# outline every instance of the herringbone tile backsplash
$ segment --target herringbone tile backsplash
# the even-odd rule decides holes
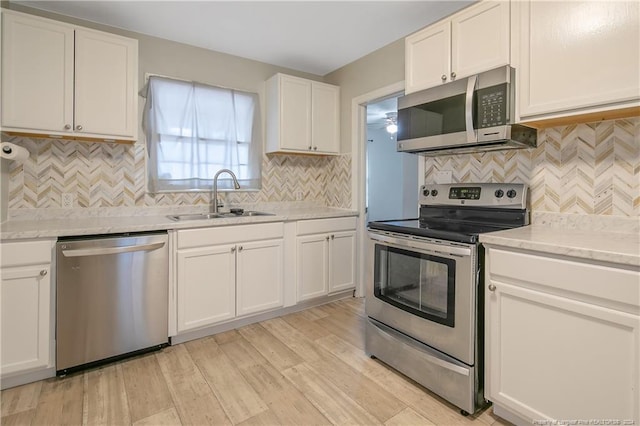
[[[455,183],[483,182],[522,182],[530,185],[532,210],[566,213],[632,216],[640,216],[640,117],[543,129],[538,132],[538,147],[534,149],[432,157],[425,157],[425,182],[434,182],[434,172],[441,170],[451,170]]]
[[[206,192],[165,193],[155,194],[146,193],[145,148],[143,142],[127,145],[13,137],[2,137],[28,149],[31,155],[24,165],[12,163],[10,172],[9,209],[50,208],[61,208],[61,193],[73,193],[75,197],[75,206],[80,208],[113,207],[136,207],[209,204],[210,194]],[[262,169],[262,190],[255,192],[237,192],[221,195],[231,202],[295,201],[299,192],[305,201],[314,201],[334,207],[350,208],[351,168],[350,155],[325,157],[280,155],[264,155]]]
[[[426,182],[432,182],[435,170],[452,170],[454,182],[522,182],[530,184],[532,210],[569,213],[640,216],[640,118],[565,126],[539,130],[537,149],[434,157],[426,157]],[[62,192],[74,193],[77,207],[135,207],[209,204],[209,193],[148,194],[145,190],[145,149],[143,144],[123,145],[10,137],[4,138],[29,149],[30,157],[24,165],[11,165],[9,209],[60,208]],[[265,155],[263,161],[263,189],[257,192],[236,192],[225,195],[230,202],[296,201],[296,193],[301,192],[304,199],[338,207],[351,208],[351,155],[324,157],[281,155]]]

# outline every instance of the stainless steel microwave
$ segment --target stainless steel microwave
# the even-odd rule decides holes
[[[397,151],[435,155],[441,153],[456,153],[535,147],[537,142],[537,133],[536,129],[514,123],[515,111],[515,69],[509,66],[505,66],[401,97],[398,101],[398,116]]]

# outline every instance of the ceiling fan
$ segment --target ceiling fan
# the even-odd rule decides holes
[[[398,129],[397,124],[397,112],[387,112],[385,122],[386,120],[386,125],[385,127],[388,133],[392,134],[396,133]]]

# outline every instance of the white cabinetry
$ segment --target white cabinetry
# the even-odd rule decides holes
[[[510,64],[510,5],[508,1],[484,1],[466,9],[444,20],[409,36],[405,40],[405,93],[411,93],[504,65]]]
[[[181,230],[177,232],[176,274],[177,279],[176,316],[178,333],[214,324],[240,316],[283,306],[283,223],[278,223]]]
[[[520,116],[522,120],[549,118],[615,109],[640,105],[640,7],[640,3],[636,1],[606,1],[598,2],[584,1],[564,2],[524,1],[518,3],[514,11],[519,11],[515,21],[519,26],[519,34],[514,31],[514,36],[519,36],[519,64],[518,79]]]
[[[281,74],[276,74],[267,81],[267,129],[266,152],[298,153],[313,154],[337,154],[339,150],[339,87],[297,77]]]
[[[7,378],[20,373],[28,373],[53,367],[52,350],[53,339],[51,314],[52,294],[51,283],[52,241],[2,242],[0,263],[1,337],[1,363],[0,368],[4,386]]]
[[[2,131],[69,138],[136,141],[137,136],[138,44],[136,40],[105,33],[16,12],[2,10]]]
[[[302,301],[345,290],[355,288],[356,254],[356,218],[351,217],[347,218],[298,221],[297,254],[297,300]]]
[[[518,422],[529,424],[533,421],[565,421],[569,419],[616,419],[637,424],[640,420],[640,292],[638,268],[613,264],[587,263],[579,259],[556,257],[540,253],[512,250],[488,245],[487,249],[486,336],[485,397],[493,402],[497,415],[504,411]]]

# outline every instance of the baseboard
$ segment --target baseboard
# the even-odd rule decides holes
[[[42,370],[34,371],[27,373],[17,373],[9,377],[3,377],[0,381],[0,389],[2,390],[49,378],[55,377],[56,373],[55,367],[51,367]]]

